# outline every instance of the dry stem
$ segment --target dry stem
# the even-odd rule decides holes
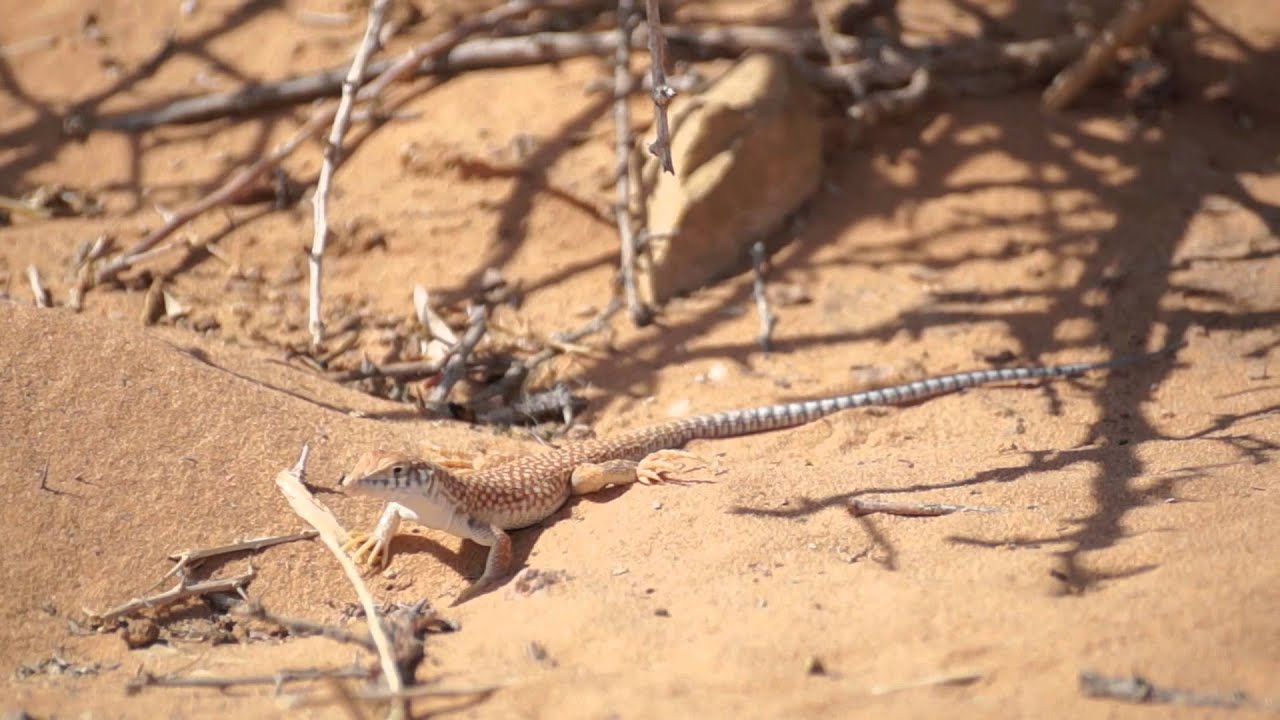
[[[1088,47],[1080,58],[1062,71],[1058,75],[1042,95],[1042,104],[1047,110],[1056,112],[1065,108],[1093,83],[1097,76],[1113,63],[1120,48],[1135,41],[1140,34],[1170,17],[1183,6],[1185,0],[1130,0],[1126,5]]]
[[[256,572],[251,565],[249,571],[239,576],[205,581],[188,585],[184,580],[170,590],[150,597],[134,599],[104,613],[99,614],[95,613],[91,614],[94,619],[104,624],[142,608],[162,607],[187,598],[211,593],[238,590],[255,577]]]
[[[460,341],[451,350],[445,364],[439,384],[433,389],[427,401],[429,405],[438,408],[445,403],[452,389],[463,376],[468,358],[483,337],[487,329],[487,309],[482,305],[474,305],[469,312],[468,327]]]
[[[278,691],[285,683],[328,678],[366,678],[371,674],[368,670],[358,667],[351,668],[282,670],[269,675],[230,677],[209,676],[205,677],[186,677],[174,675],[164,675],[160,676],[147,672],[142,672],[126,685],[126,693],[134,694],[148,687],[166,687],[211,688],[225,690],[232,687],[248,685],[272,685]]]
[[[848,509],[851,515],[859,517],[877,513],[911,517],[926,517],[941,516],[959,512],[979,512],[986,513],[1001,512],[998,508],[981,507],[932,503],[915,503],[895,502],[861,498],[855,498],[849,502]]]
[[[659,158],[663,170],[674,175],[674,169],[671,151],[669,121],[666,109],[676,95],[676,90],[668,84],[665,72],[666,59],[665,55],[666,43],[662,33],[659,0],[646,0],[646,15],[648,22],[647,44],[650,56],[651,78],[651,94],[655,109],[656,140],[648,146],[649,152]],[[620,44],[625,43],[625,37],[620,39]]]

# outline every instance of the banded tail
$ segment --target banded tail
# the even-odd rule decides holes
[[[840,411],[857,407],[899,405],[946,393],[998,382],[1075,377],[1096,370],[1111,370],[1175,354],[1185,343],[1177,342],[1155,352],[1130,354],[1104,361],[1053,365],[967,371],[846,395],[739,410],[725,411],[677,420],[662,427],[665,431],[681,436],[686,440],[730,437],[769,431],[801,425]]]

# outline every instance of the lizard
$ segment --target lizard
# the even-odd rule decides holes
[[[455,599],[454,606],[492,589],[510,571],[512,549],[509,531],[536,525],[560,509],[571,496],[591,493],[611,485],[662,483],[670,470],[661,456],[696,439],[729,438],[799,426],[850,408],[907,404],[938,395],[999,382],[1033,381],[1080,376],[1092,371],[1111,370],[1176,352],[1181,342],[1151,353],[1125,355],[1099,362],[972,370],[849,394],[686,417],[638,430],[607,440],[587,440],[525,456],[465,474],[455,473],[442,465],[410,456],[374,452],[366,453],[339,483],[344,493],[380,497],[388,502],[372,534],[352,533],[346,546],[358,563],[375,568],[389,565],[391,541],[404,518],[489,547],[483,575]]]

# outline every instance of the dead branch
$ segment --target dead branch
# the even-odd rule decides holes
[[[192,597],[219,592],[238,591],[256,576],[256,571],[251,565],[249,571],[239,576],[204,581],[199,583],[189,584],[184,580],[168,591],[152,596],[132,600],[103,613],[90,613],[91,618],[101,624],[106,624],[118,618],[132,613],[143,608],[153,608],[162,607]]]
[[[347,534],[333,514],[308,491],[303,483],[305,475],[305,465],[309,455],[309,445],[304,445],[297,463],[292,468],[278,472],[274,481],[294,511],[305,521],[318,531],[321,540],[338,561],[355,591],[366,616],[367,624],[378,653],[380,665],[388,687],[393,692],[400,692],[405,687],[395,660],[394,649],[372,595],[363,581],[358,568],[342,546]],[[407,709],[402,703],[398,710],[400,717],[407,717]]]
[[[562,350],[549,346],[539,351],[525,360],[513,362],[507,369],[501,379],[479,393],[476,400],[480,401],[512,392],[522,383],[531,371],[559,354]],[[625,304],[620,297],[614,297],[606,308],[581,327],[570,332],[553,334],[552,340],[561,344],[575,343],[590,335],[601,331],[607,326],[608,322]]]
[[[483,700],[507,686],[506,684],[497,684],[456,688],[420,685],[397,692],[381,689],[361,689],[352,691],[333,683],[329,689],[336,693],[345,693],[345,697],[324,696],[317,693],[309,693],[296,698],[288,707],[299,708],[323,706],[340,701],[358,701],[368,703],[383,703],[389,701],[406,701],[420,698],[435,697],[459,697],[476,696],[478,700]],[[358,707],[353,704],[347,704],[348,709]]]
[[[407,361],[377,365],[370,363],[364,366],[347,370],[330,373],[329,378],[336,382],[348,382],[380,377],[404,381],[418,380],[436,375],[444,368],[444,360],[429,360]]]
[[[853,517],[861,517],[872,514],[879,513],[910,517],[926,517],[941,516],[959,512],[972,512],[989,513],[1000,512],[999,508],[980,507],[948,504],[895,502],[861,498],[855,498],[848,503],[848,510]]]
[[[355,55],[342,87],[341,97],[334,117],[330,135],[324,149],[323,162],[312,201],[314,231],[311,251],[309,255],[309,328],[313,348],[319,347],[323,338],[323,322],[321,316],[322,288],[322,259],[329,231],[327,210],[333,175],[341,159],[343,138],[348,128],[357,91],[363,78],[367,62],[379,44],[378,39],[389,0],[374,0],[370,9],[365,33]]]
[[[765,273],[766,249],[763,241],[758,241],[753,244],[751,251],[753,266],[753,293],[760,318],[760,332],[756,340],[764,353],[770,353],[772,346],[772,334],[777,322],[777,317],[772,310],[765,291]]]
[[[35,306],[39,308],[47,308],[51,307],[51,298],[50,294],[44,285],[38,268],[35,264],[30,264],[26,271]]]
[[[636,262],[637,248],[632,215],[631,178],[630,168],[633,144],[630,110],[628,97],[634,84],[631,68],[631,46],[627,40],[631,35],[636,19],[633,0],[618,0],[617,47],[614,66],[614,105],[616,166],[614,175],[616,194],[615,217],[620,239],[620,272],[624,295],[633,322],[638,326],[648,325],[652,313],[640,299],[636,284]]]
[[[931,86],[931,74],[929,68],[923,65],[914,69],[909,82],[903,87],[875,92],[848,108],[846,113],[855,123],[856,130],[864,130],[889,117],[898,117],[908,114],[918,108],[925,101]]]
[[[616,52],[619,42],[616,31],[589,33],[541,33],[525,36],[477,39],[459,43],[458,33],[479,31],[465,23],[411,52],[416,61],[405,69],[419,76],[554,62],[585,56],[606,56]],[[927,64],[961,94],[990,94],[984,83],[974,87],[965,75],[1010,72],[1016,81],[1025,82],[1051,75],[1076,56],[1088,40],[1071,34],[1057,37],[1003,44],[975,43],[959,47],[928,45],[906,49],[918,64]],[[99,117],[93,126],[100,129],[138,131],[169,123],[195,122],[338,95],[342,89],[343,69],[334,69],[236,91],[181,99],[160,108]],[[780,52],[800,58],[822,57],[826,55],[820,32],[769,27],[671,27],[662,29],[666,41],[700,58],[733,57],[748,51]],[[908,79],[916,67],[884,69],[885,60],[865,60],[848,66],[821,68],[801,62],[811,79],[823,89],[848,90],[850,73],[897,75]],[[844,57],[859,57],[864,53],[860,42],[845,35],[829,38],[830,50]],[[402,60],[370,62],[365,74],[376,75],[407,62],[408,56]],[[645,48],[649,32],[642,24],[631,36],[631,48]],[[475,19],[477,24],[500,13],[515,14],[520,8],[510,3]],[[372,82],[357,95],[358,101],[374,97]],[[429,51],[448,54],[442,57],[430,56]],[[567,0],[561,6],[574,5]]]
[[[175,675],[155,675],[149,672],[142,672],[126,684],[126,693],[132,695],[150,687],[189,688],[210,688],[224,690],[237,686],[254,685],[273,685],[277,692],[287,683],[323,679],[370,678],[370,671],[360,667],[351,668],[282,670],[272,674],[234,677],[187,677]]]
[[[1042,106],[1052,112],[1061,111],[1076,99],[1103,72],[1114,62],[1119,49],[1134,42],[1141,34],[1169,18],[1184,5],[1184,0],[1129,0],[1103,31],[1091,42],[1081,57],[1060,73],[1042,94]]]
[[[251,539],[205,549],[177,551],[168,555],[168,559],[176,561],[175,565],[163,578],[167,578],[193,567],[202,560],[245,551],[257,551],[280,544],[316,538],[318,534],[315,530],[310,530],[297,533]]]
[[[248,603],[240,610],[245,616],[278,626],[297,636],[319,636],[343,643],[356,645],[372,652],[377,652],[377,648],[369,635],[361,635],[340,627],[326,625],[305,619],[285,617],[273,614],[258,603]]]
[[[1257,701],[1242,691],[1234,691],[1228,694],[1211,694],[1157,686],[1139,676],[1125,677],[1109,677],[1096,672],[1082,671],[1079,676],[1079,688],[1084,695],[1094,698],[1117,699],[1135,703],[1147,703],[1176,704],[1203,707],[1238,708],[1261,708],[1271,704]]]
[[[95,274],[95,279],[98,284],[107,282],[145,257],[145,253],[182,226],[210,209],[223,205],[233,200],[258,179],[276,167],[304,142],[319,132],[333,116],[333,108],[318,108],[294,135],[276,148],[267,156],[255,162],[235,175],[218,189],[189,206],[173,214],[159,227],[130,249],[101,266]]]
[[[651,95],[655,110],[656,139],[648,147],[649,152],[660,160],[662,169],[674,175],[674,169],[670,141],[670,129],[667,108],[676,95],[676,90],[668,84],[665,72],[666,58],[666,43],[662,31],[659,0],[646,0],[647,34],[647,46],[650,56],[651,78]],[[626,38],[619,38],[620,45],[625,43]]]
[[[460,341],[452,348],[444,366],[439,383],[433,389],[427,401],[428,405],[438,408],[443,406],[453,388],[465,373],[467,361],[487,330],[487,308],[482,305],[475,305],[469,310],[468,327]]]
[[[267,157],[252,164],[211,194],[169,217],[161,227],[149,234],[131,249],[99,269],[95,277],[98,283],[105,282],[137,261],[139,255],[147,251],[173,232],[209,209],[225,204],[235,198],[259,178],[276,167],[303,142],[316,134],[336,117],[337,106],[330,105],[315,109],[305,124],[287,141],[278,147]],[[400,59],[388,65],[358,95],[358,99],[377,98],[393,82],[401,78],[425,59],[448,51],[469,34],[532,10],[532,3],[526,0],[512,0],[508,4],[461,23],[450,30],[415,48]],[[370,75],[375,70],[368,67]]]
[[[616,52],[619,41],[616,31],[585,33],[540,33],[524,36],[478,39],[460,42],[468,35],[529,10],[532,3],[516,0],[466,22],[413,50],[401,59],[376,61],[367,65],[366,75],[378,75],[379,81],[394,69],[420,76],[547,63],[588,56],[607,56]],[[166,124],[197,122],[335,96],[341,92],[344,71],[343,67],[233,91],[180,99],[159,108],[100,116],[88,126],[98,129],[135,132]],[[668,42],[688,47],[702,57],[732,57],[752,49],[808,56],[824,52],[816,32],[767,27],[668,27],[663,30]],[[375,88],[376,79],[358,93],[357,100],[369,100],[402,75],[398,74]],[[648,30],[641,24],[631,36],[631,48],[645,49],[648,41]],[[841,38],[840,52],[845,55],[856,55],[859,45],[850,38]],[[541,2],[540,7],[572,7],[582,0]]]

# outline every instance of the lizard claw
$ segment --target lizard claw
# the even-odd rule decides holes
[[[376,536],[360,531],[354,531],[348,534],[348,538],[342,549],[349,554],[354,562],[367,572],[376,572],[386,568],[389,564],[390,558],[390,542],[384,542]]]

